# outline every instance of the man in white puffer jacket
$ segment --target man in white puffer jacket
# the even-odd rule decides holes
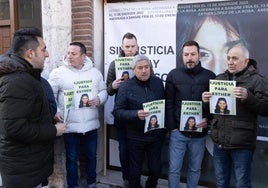
[[[107,96],[106,85],[103,79],[103,76],[100,71],[95,68],[92,61],[86,55],[86,48],[81,42],[72,42],[69,47],[67,55],[62,66],[53,70],[49,77],[49,81],[52,87],[58,106],[58,111],[54,119],[61,122],[66,121],[67,127],[64,135],[64,141],[66,153],[67,184],[69,188],[78,187],[78,170],[77,161],[78,159],[80,142],[84,143],[87,162],[86,167],[88,188],[92,188],[95,187],[96,179],[96,163],[97,141],[97,129],[100,127],[98,111],[98,107],[107,100]],[[80,85],[80,88],[89,87],[90,89],[81,92],[81,100],[85,91],[89,98],[86,106],[90,107],[77,108],[74,105],[77,99],[76,94],[77,89],[74,92],[73,102],[71,107],[68,110],[66,103],[64,105],[64,92],[74,90],[75,83],[89,83],[91,84]]]

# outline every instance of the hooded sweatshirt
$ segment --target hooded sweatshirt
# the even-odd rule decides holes
[[[65,117],[67,126],[65,133],[83,133],[99,128],[100,124],[99,121],[98,108],[94,107],[80,108],[76,109],[73,102],[70,109],[65,109],[64,104],[64,91],[74,90],[74,82],[79,81],[85,81],[92,80],[92,90],[90,98],[99,97],[100,104],[104,104],[107,99],[106,85],[103,79],[101,72],[93,66],[93,62],[87,56],[84,61],[84,66],[80,69],[75,68],[64,58],[64,64],[58,68],[54,69],[51,73],[48,80],[51,85],[53,92],[57,102],[58,108],[58,112],[62,113]]]

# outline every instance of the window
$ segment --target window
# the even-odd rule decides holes
[[[10,18],[10,11],[9,4],[9,0],[0,0],[0,20],[9,20]]]
[[[41,31],[42,29],[42,17],[41,4],[41,0],[20,0],[18,6],[18,17],[19,21],[18,21],[20,29],[22,27],[35,27],[40,29]]]

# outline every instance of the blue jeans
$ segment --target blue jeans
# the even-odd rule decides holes
[[[66,161],[67,179],[67,183],[69,188],[77,187],[79,178],[78,177],[78,165],[77,165],[79,153],[80,146],[80,142],[83,142],[85,147],[86,162],[87,182],[89,185],[95,183],[96,181],[96,166],[97,138],[97,130],[93,130],[93,131],[86,132],[85,134],[79,133],[68,133],[64,134],[64,139],[66,154]]]
[[[116,130],[117,130],[117,134],[119,145],[119,157],[121,165],[122,174],[123,180],[128,180],[129,178],[128,171],[129,173],[128,165],[129,167],[128,153],[127,144],[126,131],[125,127],[117,127]]]
[[[177,130],[173,130],[170,135],[169,150],[169,163],[168,178],[168,182],[169,188],[179,188],[180,178],[181,174],[181,170],[183,163],[184,157],[187,150],[188,154],[188,159],[189,161],[187,173],[187,188],[195,188],[197,187],[201,172],[201,166],[204,155],[205,149],[205,143],[206,139],[205,137],[197,138],[191,138],[184,136],[181,132]]]
[[[216,145],[214,145],[214,149],[213,154],[215,171],[216,181],[217,188],[229,188],[231,187],[230,182],[231,171],[232,167],[234,168],[236,183],[236,187],[243,188],[251,188],[251,165],[253,158],[254,150],[242,149],[224,149],[220,148]]]

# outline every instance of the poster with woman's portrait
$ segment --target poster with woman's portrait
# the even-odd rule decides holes
[[[75,109],[78,109],[86,107],[90,107],[88,101],[89,103],[89,99],[92,99],[92,80],[79,80],[74,82],[74,97],[73,95],[74,105]]]
[[[180,131],[189,131],[202,132],[202,127],[198,127],[197,124],[199,124],[202,120],[202,102],[200,101],[182,101],[181,104],[180,124]]]
[[[165,100],[161,99],[163,100],[155,100],[150,102],[144,103],[143,104],[143,110],[151,113],[150,114],[150,115],[145,118],[144,134],[145,133],[149,131],[152,131],[157,129],[164,128],[165,114]]]
[[[214,114],[225,115],[236,115],[236,99],[233,92],[234,88],[236,85],[236,81],[214,80],[210,80],[209,83],[209,91],[211,92],[212,96],[210,99],[210,113]]]

